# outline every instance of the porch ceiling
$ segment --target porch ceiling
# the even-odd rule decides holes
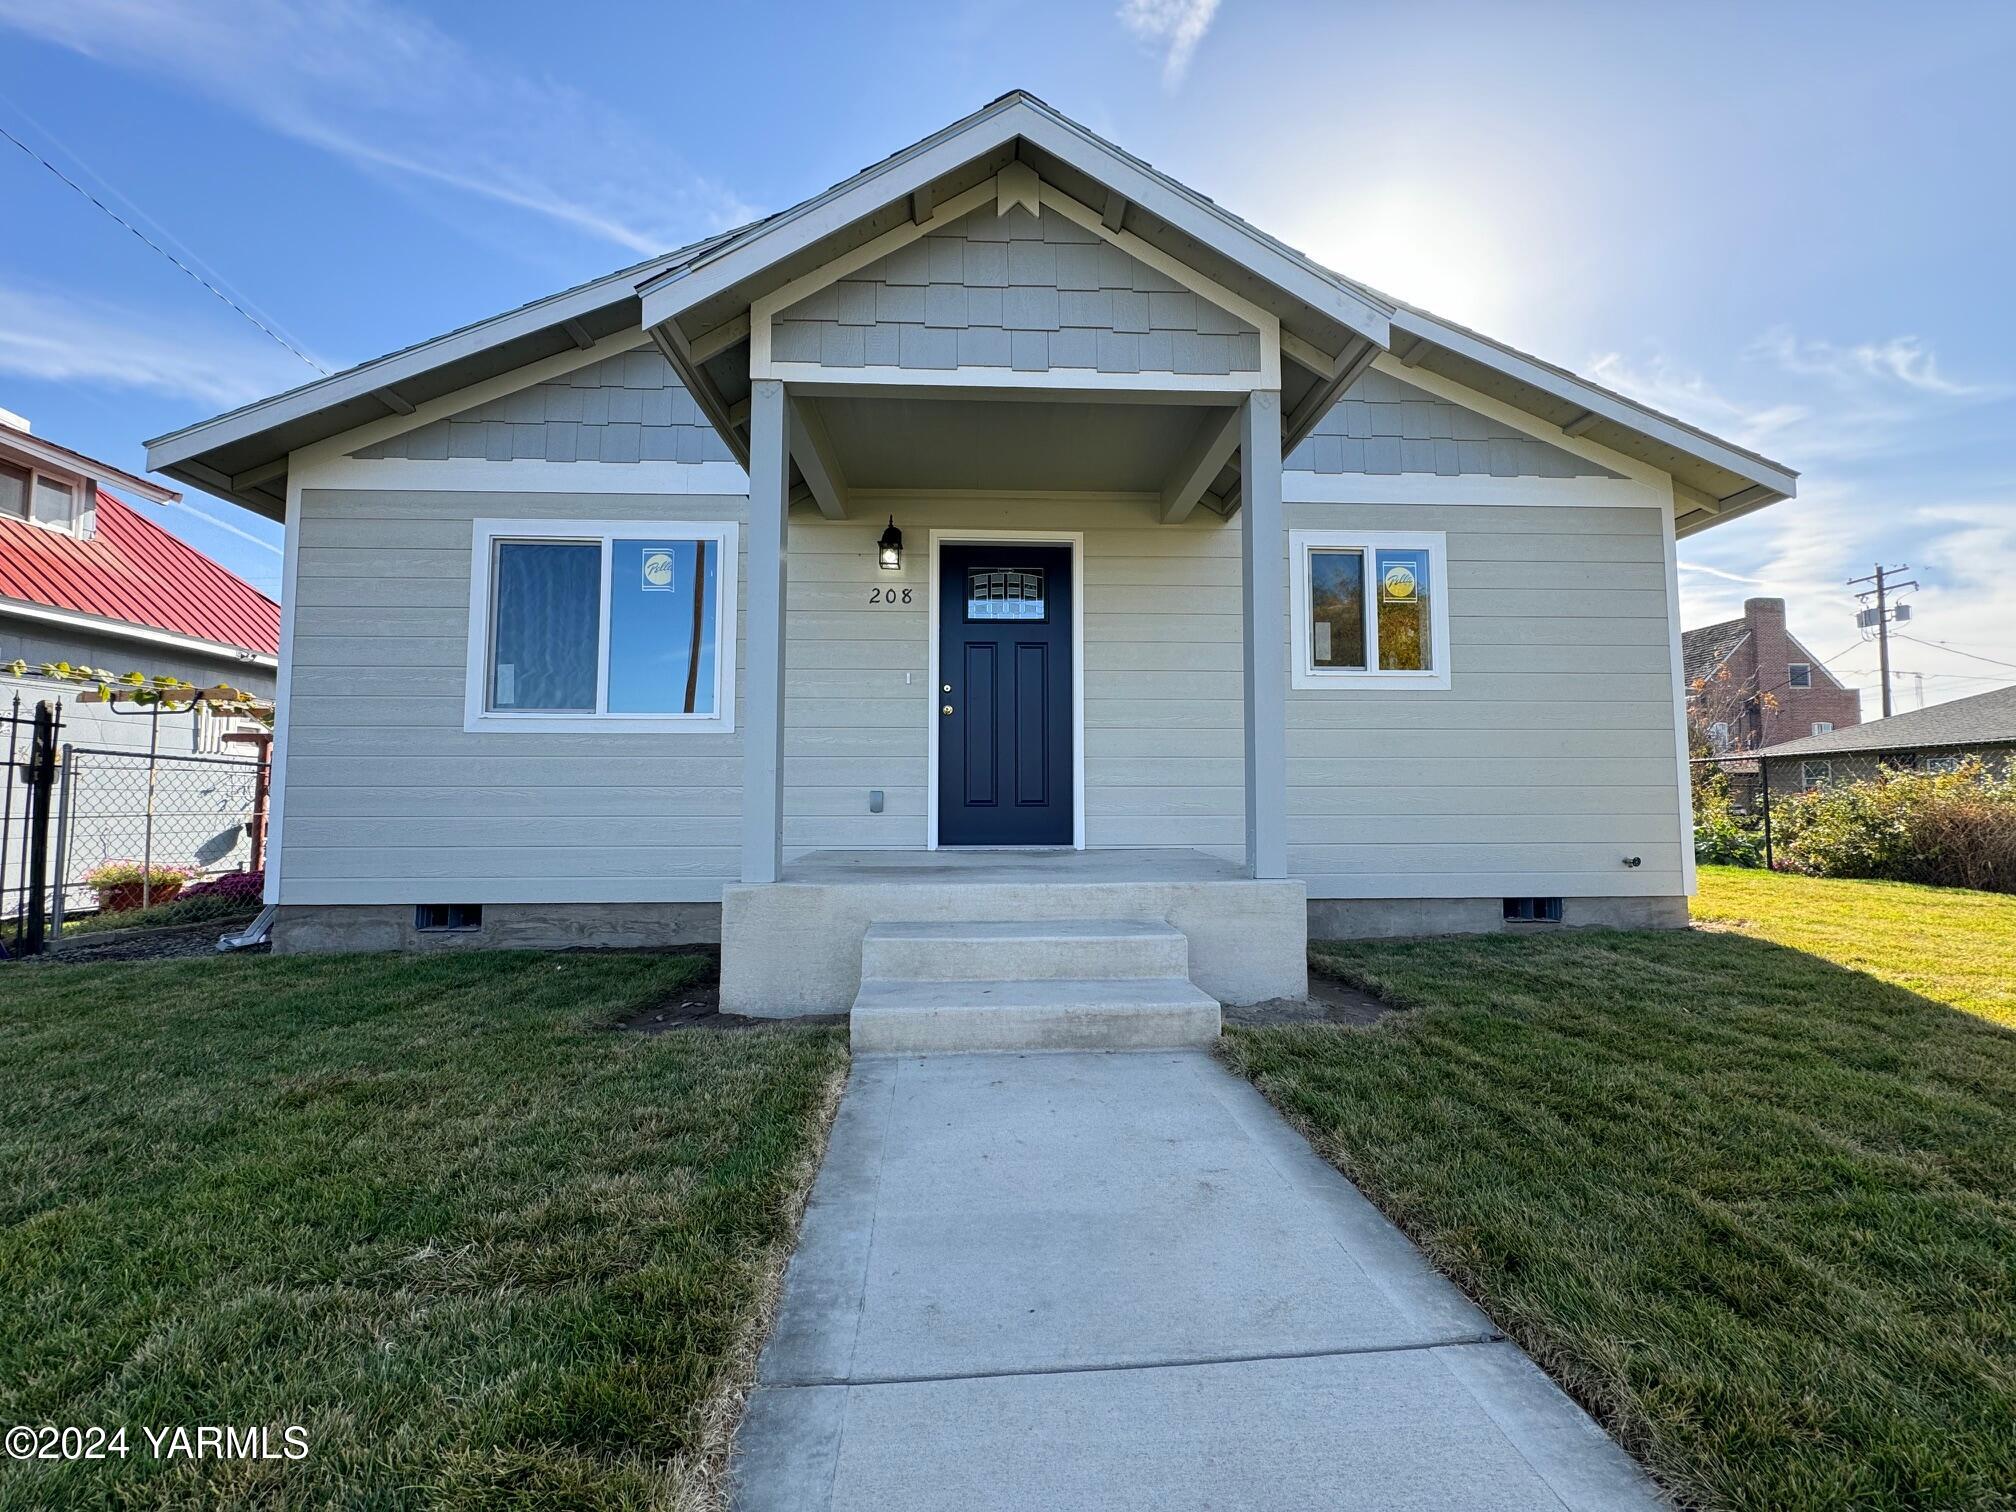
[[[818,405],[839,471],[852,489],[919,489],[1159,493],[1174,473],[1201,426],[1226,418],[1227,409],[1190,405],[1037,399],[905,396],[831,397],[809,401]]]

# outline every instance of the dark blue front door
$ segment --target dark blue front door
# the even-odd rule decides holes
[[[1072,845],[1074,836],[1071,547],[1039,545],[948,544],[942,547],[940,564],[939,773],[939,844],[944,845]]]

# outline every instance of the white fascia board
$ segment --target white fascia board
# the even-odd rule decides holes
[[[1788,499],[1796,495],[1797,475],[1523,355],[1413,310],[1395,315],[1395,328],[1426,336],[1432,343],[1553,395],[1662,444],[1733,473]],[[1547,439],[1570,450],[1582,437],[1549,426],[1556,433]],[[1403,367],[1394,375],[1417,386],[1422,386],[1422,369]]]
[[[557,326],[633,296],[640,271],[633,268],[403,351],[148,442],[148,468],[166,473],[173,465],[339,403],[371,395],[376,390],[518,338]],[[670,265],[689,253],[681,250],[657,261]]]
[[[974,158],[1022,137],[1118,192],[1141,209],[1256,274],[1340,324],[1385,347],[1389,338],[1389,315],[1204,200],[1130,160],[1077,127],[1019,97],[967,119],[766,224],[746,240],[689,266],[670,270],[640,283],[646,327],[656,326],[924,186]]]
[[[27,459],[39,471],[89,480],[99,486],[134,495],[157,504],[177,502],[182,498],[180,493],[89,457],[41,437],[9,427],[0,427],[0,453],[13,452]]]
[[[9,598],[0,600],[0,618],[12,617],[48,624],[67,629],[110,636],[269,669],[278,665],[275,655],[250,651],[244,648],[130,622],[74,612]]]

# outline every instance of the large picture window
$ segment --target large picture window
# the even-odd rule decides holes
[[[732,730],[736,525],[728,522],[601,522],[479,520],[475,522],[471,596],[470,679],[466,727],[474,729]]]
[[[1396,690],[1443,690],[1450,686],[1445,536],[1427,532],[1355,532],[1326,530],[1290,532],[1291,590],[1293,621],[1293,685],[1298,688],[1354,687]]]

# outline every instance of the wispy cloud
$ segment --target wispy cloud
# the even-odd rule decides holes
[[[1753,402],[1661,353],[1634,359],[1613,351],[1593,358],[1588,368],[1595,379],[1661,410],[1800,467],[1893,454],[1929,441],[1929,420],[1956,407],[1997,400],[2012,392],[2006,385],[1959,381],[1941,372],[1934,352],[1913,336],[1850,344],[1803,338],[1779,328],[1756,340],[1742,356],[1763,371],[1753,387],[1774,397],[1767,402]]]
[[[1117,13],[1119,20],[1137,39],[1163,55],[1163,83],[1172,90],[1183,82],[1196,49],[1214,20],[1221,0],[1123,0]]]
[[[300,383],[306,374],[295,358],[247,329],[244,336],[220,338],[213,330],[190,322],[164,322],[158,315],[114,304],[81,300],[48,289],[0,286],[0,373],[55,383],[74,382],[114,389],[143,390],[227,408]]]
[[[159,77],[220,101],[271,128],[369,169],[448,188],[551,218],[643,254],[661,251],[748,218],[751,211],[723,186],[682,163],[675,149],[591,94],[524,75],[498,60],[479,56],[430,21],[382,0],[63,0],[0,0],[0,25],[108,64]]]

